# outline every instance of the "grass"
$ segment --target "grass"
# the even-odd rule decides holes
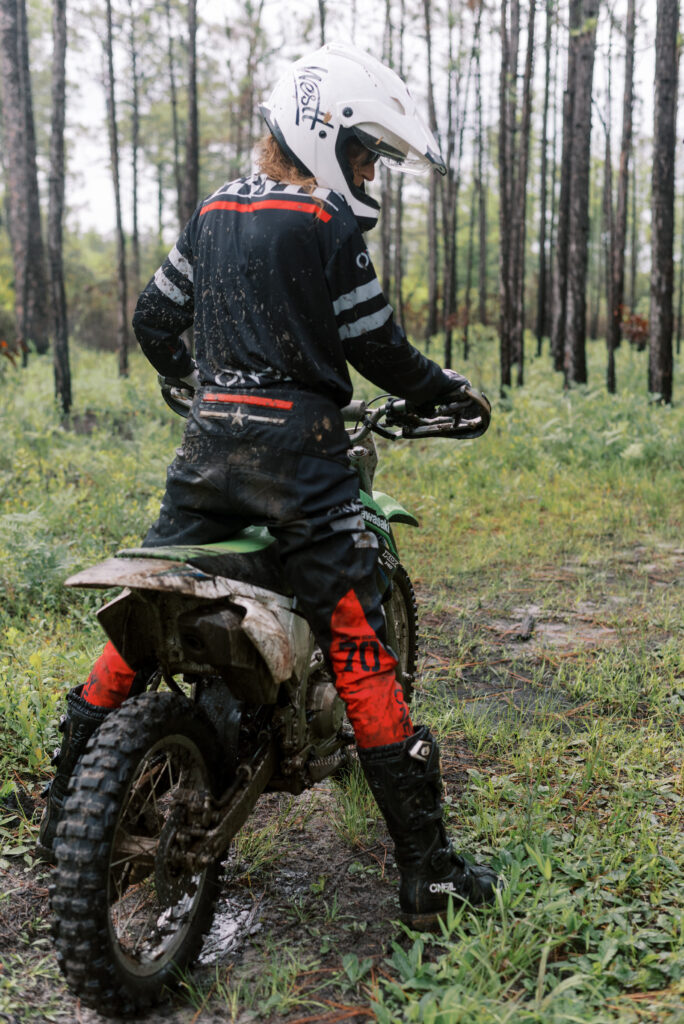
[[[445,807],[450,831],[462,848],[498,863],[508,882],[496,906],[477,915],[457,909],[437,935],[419,936],[387,926],[374,950],[330,885],[325,862],[311,876],[307,899],[290,906],[285,940],[276,926],[254,942],[255,955],[215,969],[210,981],[187,979],[183,988],[193,1013],[204,1008],[236,1021],[249,1012],[265,1020],[342,1020],[345,1007],[385,1024],[408,1021],[447,1024],[684,1021],[684,744],[684,541],[684,406],[656,407],[646,401],[646,358],[623,347],[617,355],[621,395],[608,397],[599,384],[565,394],[544,360],[531,363],[527,386],[496,403],[491,431],[477,442],[382,442],[377,487],[394,495],[421,518],[421,530],[401,528],[398,545],[420,595],[422,659],[413,715],[439,735],[449,795]],[[0,634],[0,795],[22,780],[30,789],[46,771],[64,690],[82,680],[102,642],[93,614],[102,596],[63,590],[63,576],[137,541],[155,514],[181,426],[157,399],[153,373],[136,357],[130,382],[114,378],[114,359],[77,351],[73,356],[78,408],[97,414],[90,434],[63,429],[52,404],[50,366],[35,359],[26,372],[1,379],[3,446],[0,456]],[[349,874],[371,892],[388,884],[380,867],[353,859],[383,836],[362,778],[353,775],[353,785],[335,790],[331,829],[350,851]],[[247,826],[236,853],[251,882],[273,876],[284,848],[296,851],[300,827],[316,810],[284,802],[271,821]],[[18,962],[30,955],[36,992],[57,984],[40,929],[31,924],[0,978],[0,1011],[16,1014]],[[0,820],[0,866],[26,864],[34,824]],[[495,393],[495,347],[481,336],[476,383]],[[590,347],[591,381],[601,381],[603,351]],[[537,622],[528,641],[518,640],[520,624],[528,614]],[[675,382],[676,398],[684,387],[681,371]]]

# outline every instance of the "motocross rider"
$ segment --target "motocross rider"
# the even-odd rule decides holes
[[[388,644],[376,574],[377,538],[364,528],[358,478],[347,458],[349,443],[340,411],[353,396],[347,361],[373,383],[420,406],[449,403],[469,383],[457,372],[442,369],[409,344],[382,292],[362,235],[376,224],[380,206],[365,190],[379,158],[399,170],[445,170],[436,140],[424,124],[403,81],[374,58],[347,45],[330,44],[290,65],[260,110],[270,131],[258,148],[253,174],[225,184],[199,205],[167,257],[139,298],[132,325],[143,352],[160,374],[183,381],[195,391],[181,450],[169,469],[159,519],[146,535],[145,546],[221,541],[248,524],[266,525],[278,542],[285,575],[324,652],[355,733],[361,764],[394,841],[401,878],[400,903],[407,922],[427,928],[452,897],[476,904],[493,901],[498,876],[488,865],[473,866],[454,851],[443,826],[438,744],[426,726],[414,727],[395,672],[396,658]],[[113,707],[135,692],[134,673],[109,642],[85,684],[67,694],[67,713],[60,724],[64,737],[40,830],[39,850],[49,860],[69,777],[91,734]],[[195,362],[180,336],[194,326]]]

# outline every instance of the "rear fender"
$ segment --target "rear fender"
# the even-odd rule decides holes
[[[302,617],[293,613],[290,599],[223,578],[193,580],[194,569],[174,563],[174,572],[159,572],[159,560],[147,576],[143,567],[136,566],[126,575],[118,572],[113,580],[104,562],[85,585],[119,585],[126,580],[139,586],[128,586],[123,593],[99,610],[98,617],[103,628],[126,662],[134,669],[155,659],[168,674],[206,675],[219,673],[225,677],[233,694],[239,699],[258,704],[275,702],[280,685],[287,680],[302,678],[308,670],[313,642],[308,624]],[[124,560],[114,559],[118,566]],[[101,583],[106,574],[108,583]]]

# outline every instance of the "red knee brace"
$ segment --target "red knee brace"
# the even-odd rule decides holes
[[[87,702],[98,707],[112,708],[117,707],[125,700],[131,689],[136,672],[128,666],[111,642],[107,642],[101,655],[95,663],[81,693],[82,698]]]
[[[369,625],[362,607],[354,591],[350,590],[337,605],[331,619],[332,641],[329,654],[334,670],[336,687],[346,706],[347,714],[353,727],[358,746],[364,748],[386,745],[401,741],[414,732],[404,695],[395,673],[396,661]]]

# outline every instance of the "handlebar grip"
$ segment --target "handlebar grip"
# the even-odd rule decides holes
[[[341,413],[345,422],[356,422],[360,420],[366,412],[367,406],[365,402],[361,400],[353,400],[346,406],[341,409]]]

